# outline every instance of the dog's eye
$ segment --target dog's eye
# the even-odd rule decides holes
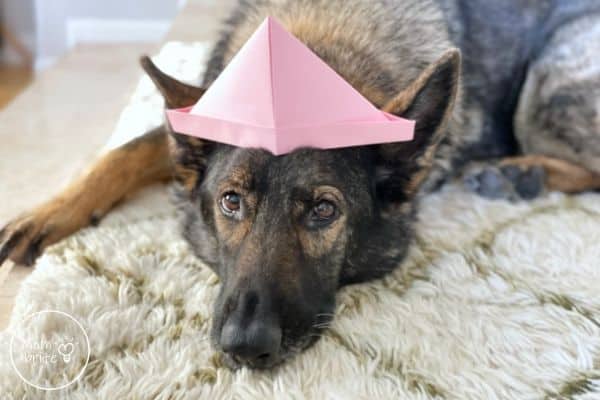
[[[223,213],[229,216],[233,215],[240,210],[241,206],[241,196],[234,192],[229,192],[224,194],[220,202]]]
[[[335,217],[336,213],[336,209],[335,205],[331,202],[326,200],[322,200],[312,209],[312,219],[319,222],[324,222],[329,221]]]

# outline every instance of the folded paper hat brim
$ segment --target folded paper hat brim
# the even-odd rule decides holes
[[[183,109],[167,110],[168,119],[174,132],[240,147],[251,148],[263,148],[276,155],[285,154],[297,149],[306,147],[324,149],[328,149],[386,143],[409,141],[413,139],[415,122],[384,113],[385,121],[359,121],[343,122],[311,126],[273,127],[263,127],[201,115],[190,114],[191,107]]]

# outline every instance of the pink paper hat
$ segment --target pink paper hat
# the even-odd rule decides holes
[[[300,147],[310,147],[324,149],[413,140],[415,122],[380,111],[308,48],[288,32],[272,18],[268,17],[235,56],[194,107],[167,111],[167,117],[175,132],[242,147],[264,148],[276,155],[288,153]]]

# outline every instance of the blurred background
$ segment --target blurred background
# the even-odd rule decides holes
[[[107,141],[142,74],[138,61],[142,54],[156,54],[167,41],[198,42],[210,45],[217,36],[221,21],[237,0],[0,0],[0,228],[17,216],[50,199],[71,179],[84,171]],[[0,330],[6,326],[15,296],[22,281],[33,269],[6,263],[0,267]]]
[[[2,70],[0,74],[0,107],[8,102],[24,86],[32,79],[34,73],[42,71],[55,64],[60,57],[80,44],[107,43],[157,43],[166,35],[176,14],[185,4],[185,0],[0,0],[0,61]]]

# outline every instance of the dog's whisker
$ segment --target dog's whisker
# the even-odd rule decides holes
[[[327,330],[331,328],[332,327],[328,325],[326,326],[318,326],[312,327],[315,329],[313,330],[319,331],[323,331]]]
[[[312,325],[313,328],[328,328],[332,326],[332,324],[331,322],[327,322],[325,323],[321,323]]]

